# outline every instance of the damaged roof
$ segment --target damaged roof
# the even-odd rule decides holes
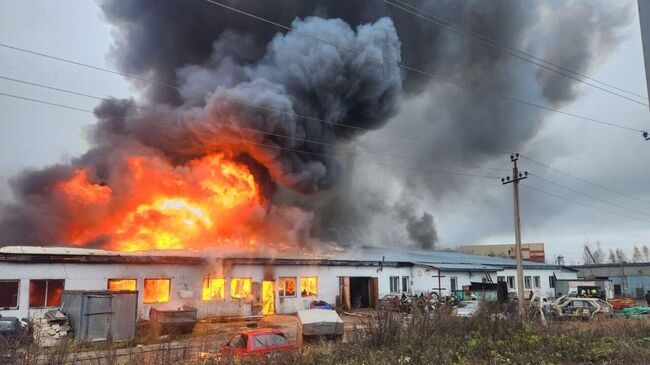
[[[282,251],[267,250],[259,251],[244,251],[237,249],[212,249],[198,252],[194,251],[121,252],[75,247],[31,246],[0,246],[0,261],[25,262],[70,262],[93,263],[149,263],[198,264],[216,259],[224,259],[236,264],[317,265],[334,266],[388,266],[399,267],[415,265],[430,266],[445,271],[495,271],[516,268],[516,261],[510,259],[461,253],[457,252],[395,248],[367,247],[343,248],[328,248],[319,253],[298,250]],[[558,265],[524,261],[524,267],[528,269],[548,269],[576,271],[578,270]]]

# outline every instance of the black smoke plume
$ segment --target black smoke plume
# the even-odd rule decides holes
[[[516,151],[536,135],[547,115],[540,111],[455,86],[421,74],[404,71],[391,62],[379,63],[376,56],[464,83],[556,107],[568,106],[582,90],[579,84],[459,36],[379,0],[342,1],[254,1],[222,0],[229,5],[361,52],[351,52],[202,1],[152,0],[127,1],[105,0],[99,2],[105,19],[114,26],[114,41],[110,57],[121,71],[157,82],[132,82],[138,91],[135,99],[106,102],[96,108],[98,124],[91,138],[95,146],[83,156],[66,165],[21,174],[12,181],[16,202],[3,208],[0,220],[0,243],[56,243],[58,227],[68,218],[57,213],[57,204],[48,195],[48,187],[80,166],[91,170],[94,181],[110,185],[124,155],[134,151],[156,154],[179,166],[208,152],[228,150],[250,166],[271,202],[279,207],[290,206],[293,213],[278,216],[296,220],[296,209],[313,214],[315,227],[300,227],[301,235],[312,235],[345,243],[388,244],[406,238],[428,249],[438,242],[433,217],[424,206],[412,208],[424,215],[402,214],[397,204],[404,191],[420,198],[418,204],[461,190],[460,177],[433,175],[420,163],[389,161],[413,167],[406,175],[389,168],[362,167],[349,158],[368,154],[344,153],[335,144],[356,150],[397,151],[436,162],[487,162],[499,155],[494,151]],[[607,55],[620,40],[620,31],[630,18],[629,12],[610,3],[455,0],[421,0],[408,3],[506,45],[545,57],[585,74],[597,66],[594,55]],[[436,144],[411,143],[379,133],[364,134],[362,129],[342,127],[338,123],[372,130],[386,127],[401,133],[441,141]],[[388,175],[394,177],[392,185],[376,179]],[[388,221],[403,223],[398,234]],[[338,124],[321,123],[314,119],[327,120]]]

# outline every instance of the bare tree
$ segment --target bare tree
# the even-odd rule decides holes
[[[648,245],[644,245],[642,248],[643,255],[644,257],[644,261],[646,262],[650,262],[650,250],[648,247]]]
[[[618,248],[615,251],[615,258],[617,263],[627,262],[627,257],[624,251]]]
[[[612,249],[609,249],[608,262],[611,263],[615,263],[617,262],[615,253],[614,252]]]
[[[600,264],[605,262],[605,254],[603,250],[599,241],[597,240],[596,245],[592,245],[587,242],[583,245],[583,262],[586,264]]]
[[[631,260],[634,263],[638,263],[643,261],[643,256],[640,249],[636,246],[635,246],[633,250],[633,252]]]

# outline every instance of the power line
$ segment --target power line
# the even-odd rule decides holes
[[[429,160],[416,157],[400,155],[374,151],[358,150],[353,146],[348,146],[339,144],[323,142],[276,133],[259,130],[260,129],[250,128],[227,121],[221,124],[234,126],[239,129],[261,134],[266,135],[304,142],[344,149],[349,149],[358,152],[381,156],[415,161],[444,166],[449,164],[433,162]],[[0,79],[42,88],[59,92],[90,98],[96,100],[114,103],[113,99],[101,97],[94,95],[51,86],[47,85],[14,78],[2,75],[0,75]],[[157,113],[173,115],[177,117],[182,117],[181,113],[162,110],[134,104],[133,107]],[[509,171],[508,169],[461,164],[453,164],[459,166],[470,168],[497,171]],[[196,121],[209,124],[209,121],[204,119],[196,119]]]
[[[643,130],[616,123],[592,118],[561,110],[503,94],[502,93],[457,81],[446,78],[433,73],[414,68],[397,61],[389,60],[352,48],[334,42],[296,29],[239,9],[213,0],[203,0],[209,3],[267,23],[288,31],[291,31],[296,33],[350,52],[362,55],[365,57],[371,58],[383,64],[393,64],[407,71],[417,73],[461,87],[470,89],[496,97],[534,107],[544,110],[612,127],[637,132],[644,132]]]
[[[640,219],[635,217],[613,212],[606,210],[590,205],[575,201],[556,194],[551,193],[534,187],[527,184],[522,184],[522,186],[528,189],[557,198],[558,199],[578,205],[589,208],[606,213],[612,215],[616,216],[623,217],[645,223],[650,223],[650,220],[646,220]]]
[[[532,163],[536,164],[545,168],[573,179],[593,186],[618,195],[634,200],[650,204],[650,201],[619,191],[613,189],[590,181],[579,177],[564,171],[554,168],[549,165],[522,155],[520,157]]]
[[[609,205],[635,213],[646,216],[650,217],[650,214],[645,212],[626,207],[597,197],[568,187],[550,180],[541,177],[534,174],[529,174],[533,177],[539,180],[544,182],[561,188],[573,193],[581,195],[601,202]]]
[[[349,161],[364,163],[410,170],[422,171],[443,174],[474,177],[492,179],[496,179],[499,177],[493,176],[467,173],[434,169],[407,166],[380,162],[368,160],[354,159],[346,159]],[[337,157],[334,155],[307,151],[285,147],[269,144],[254,142],[247,140],[237,138],[222,136],[217,136],[219,139],[235,141],[241,143],[266,147],[275,149],[291,151],[304,154],[328,157],[331,158]],[[2,92],[0,92],[0,96],[12,98],[71,110],[88,113],[94,115],[92,110],[51,102],[40,99],[26,97]],[[184,129],[173,125],[164,125],[152,123],[140,120],[136,120],[137,123],[153,126],[157,128],[163,127],[179,129],[185,131]],[[123,116],[112,114],[105,114],[116,118],[120,118]]]
[[[527,52],[500,43],[484,35],[455,24],[424,10],[400,0],[381,0],[384,2],[405,12],[419,17],[468,39],[473,40],[491,48],[519,59],[536,65],[546,70],[551,71],[606,92],[641,105],[648,106],[648,104],[610,90],[584,80],[589,80],[619,91],[624,92],[642,99],[649,100],[646,96],[641,95],[595,79],[587,75],[573,70],[555,63],[547,61]]]
[[[387,135],[398,138],[425,143],[441,143],[441,141],[406,135],[383,130],[376,130],[328,120],[311,116],[298,114],[293,112],[276,108],[259,105],[240,100],[228,99],[231,102],[263,110],[276,112],[307,120],[361,131],[378,133]],[[178,91],[182,91],[179,85],[141,77],[129,74],[68,59],[9,45],[0,43],[0,47],[4,47],[10,49],[54,60],[109,73],[119,75],[124,77],[171,88]],[[491,151],[495,153],[506,154],[511,152]]]

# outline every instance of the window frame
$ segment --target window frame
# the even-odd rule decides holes
[[[410,292],[410,276],[402,276],[401,279],[401,286],[402,284],[401,291],[402,293],[406,293]]]
[[[453,276],[451,277],[450,278],[450,291],[453,295],[458,289],[458,278],[457,276]]]
[[[556,287],[556,284],[557,280],[555,276],[554,275],[550,275],[549,278],[549,287],[553,289],[557,288]]]
[[[533,276],[532,283],[533,288],[537,289],[541,289],[541,277],[539,276]]]
[[[300,288],[299,290],[301,294],[301,297],[305,298],[312,297],[318,297],[320,291],[319,288],[319,277],[317,276],[301,276],[300,279]],[[314,294],[303,295],[302,286],[302,279],[315,279],[315,284],[316,290]]]
[[[201,296],[201,301],[219,301],[226,300],[226,280],[225,278],[217,277],[211,277],[207,276],[209,277],[205,277],[202,279]],[[210,288],[210,281],[212,280],[223,280],[223,294],[221,298],[207,299],[204,298],[204,290],[206,289],[205,285],[206,281],[208,284],[208,288]]]
[[[155,278],[144,278],[143,281],[143,304],[152,304],[163,303],[167,303],[172,300],[171,299],[171,292],[172,278],[170,277],[157,277]],[[151,301],[153,302],[146,301],[145,296],[146,281],[148,281],[149,280],[168,280],[168,300],[166,301]]]
[[[62,298],[59,299],[59,303],[55,305],[48,305],[48,297],[50,286],[50,282],[58,281],[63,282],[61,295],[65,289],[65,279],[30,279],[28,284],[31,289],[31,281],[41,281],[45,282],[44,302],[44,306],[32,306],[30,302],[31,300],[31,291],[28,300],[28,308],[32,308],[36,309],[43,308],[55,308],[59,306]]]
[[[231,277],[229,280],[229,289],[230,299],[233,300],[247,300],[251,298],[253,294],[253,282],[252,277]],[[243,297],[235,297],[231,294],[233,294],[232,290],[233,288],[232,283],[233,279],[244,280],[248,280],[250,283],[250,293],[247,295]]]
[[[507,282],[506,277],[507,276],[497,276],[497,283],[506,282]]]
[[[293,298],[297,297],[298,277],[295,277],[287,276],[285,277],[279,277],[278,280],[278,297],[285,298]],[[286,280],[289,279],[293,279],[294,281],[294,291],[293,295],[286,295]],[[280,285],[281,282],[284,282],[284,285]]]
[[[127,280],[131,281],[131,280],[135,282],[135,290],[121,289],[118,291],[132,291],[137,292],[138,290],[138,279],[136,278],[108,278],[107,281],[107,290],[111,291],[110,290],[110,282],[113,281],[123,281]]]
[[[400,277],[398,276],[389,276],[389,290],[391,294],[399,294],[400,292],[400,287],[399,283],[400,281]]]
[[[532,276],[524,276],[524,289],[527,290],[531,290],[532,288]]]
[[[20,305],[20,292],[21,280],[19,279],[2,279],[0,282],[2,282],[17,283],[16,294],[16,306],[12,307],[0,307],[0,310],[14,310],[19,309]]]
[[[507,276],[507,284],[509,289],[516,289],[516,283],[515,276]]]

